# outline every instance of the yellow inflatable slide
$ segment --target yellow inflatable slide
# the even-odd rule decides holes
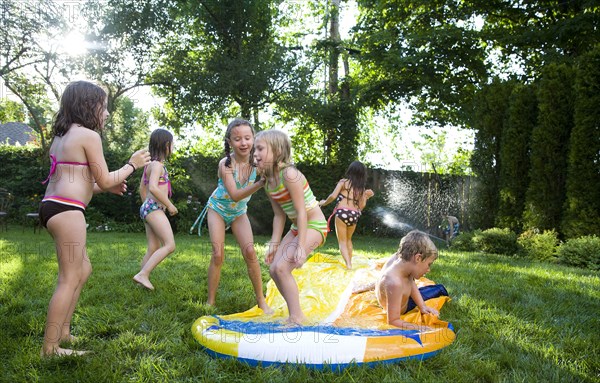
[[[411,358],[425,359],[432,356],[454,341],[455,335],[452,325],[429,314],[423,315],[414,307],[401,317],[405,321],[428,326],[428,331],[403,330],[387,324],[385,313],[378,304],[373,290],[353,293],[377,279],[378,261],[357,256],[353,258],[353,270],[347,270],[337,258],[316,253],[303,267],[293,271],[300,291],[300,299],[303,311],[312,324],[305,326],[289,326],[284,322],[288,315],[286,304],[272,280],[267,283],[267,302],[276,312],[268,317],[256,306],[244,312],[220,316],[203,316],[196,320],[192,326],[193,335],[210,355],[222,358],[235,358],[252,365],[300,364],[319,369],[328,366],[333,369],[342,369],[350,365],[392,363]],[[444,287],[422,277],[417,283],[428,306],[440,309],[450,299]]]

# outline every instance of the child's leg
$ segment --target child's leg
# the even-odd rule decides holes
[[[299,293],[297,284],[292,274],[293,269],[302,266],[309,254],[317,247],[321,244],[323,240],[320,232],[312,229],[307,229],[306,243],[302,248],[302,259],[295,261],[294,257],[299,245],[298,239],[290,232],[284,237],[270,266],[270,274],[287,304],[289,313],[289,322],[300,324],[306,320],[300,306]]]
[[[83,251],[84,251],[82,266],[82,277],[78,286],[75,291],[70,307],[63,325],[63,330],[61,338],[61,341],[71,341],[75,339],[71,334],[71,320],[82,289],[87,280],[91,274],[92,270],[91,263],[87,255],[87,251],[84,247]]]
[[[256,253],[253,241],[253,234],[249,219],[246,214],[243,214],[235,219],[235,220],[232,224],[232,231],[238,243],[247,266],[248,274],[252,283],[258,307],[262,309],[264,313],[269,315],[273,313],[273,311],[267,304],[263,293],[262,278],[260,266]]]
[[[348,270],[352,268],[353,248],[352,237],[356,229],[356,224],[351,226],[347,226],[346,237],[346,241],[348,253],[348,258],[349,262],[347,266],[348,266]]]
[[[147,250],[145,254],[141,263],[142,269],[148,260],[156,250],[160,248],[161,244],[156,235],[149,224],[145,220],[144,222],[147,241]]]
[[[49,304],[44,340],[42,351],[42,356],[55,354],[59,355],[80,354],[80,352],[60,348],[59,344],[63,336],[63,332],[67,321],[69,323],[82,286],[91,272],[91,266],[83,266],[85,261],[89,265],[89,260],[84,261],[86,240],[86,227],[84,215],[79,211],[66,211],[51,218],[48,222],[47,227],[55,242],[58,262],[58,279],[56,288]]]
[[[224,251],[225,231],[226,229],[224,219],[216,212],[209,208],[207,214],[207,219],[210,238],[212,246],[212,253],[208,270],[208,290],[207,305],[214,305],[216,301],[216,295],[220,279],[222,265],[224,261]]]
[[[340,218],[336,216],[335,221],[336,234],[338,241],[340,252],[345,262],[347,268],[350,269],[351,267],[351,258],[349,246],[348,233],[348,227]]]
[[[146,221],[156,235],[157,238],[163,245],[154,252],[143,266],[140,272],[133,277],[134,281],[138,282],[148,289],[155,289],[149,280],[149,275],[156,266],[170,254],[175,251],[175,243],[173,233],[168,219],[163,210],[156,210],[146,216]]]

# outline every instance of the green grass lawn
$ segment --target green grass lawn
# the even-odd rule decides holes
[[[207,269],[210,257],[208,237],[178,235],[176,252],[156,268],[151,277],[156,291],[147,291],[131,282],[145,250],[144,234],[89,233],[88,250],[94,271],[84,289],[74,317],[73,333],[81,339],[73,348],[93,350],[88,356],[41,359],[39,355],[42,342],[47,306],[55,285],[57,265],[52,240],[46,232],[37,234],[15,227],[0,233],[0,348],[3,360],[0,364],[0,382],[189,382],[200,381],[246,382],[489,382],[600,382],[600,273],[502,256],[442,250],[428,277],[445,285],[452,299],[442,310],[441,318],[452,323],[458,335],[455,342],[430,359],[370,367],[350,367],[342,372],[309,370],[301,367],[251,367],[233,360],[213,359],[204,352],[191,334],[191,324],[201,315],[234,313],[246,310],[255,304],[245,265],[232,236],[228,234],[227,253],[215,309],[205,306]],[[354,237],[355,253],[375,257],[387,257],[396,250],[399,239]],[[337,244],[333,234],[321,252],[338,255]],[[263,265],[263,281],[269,280],[267,268]],[[256,237],[256,244],[263,244],[267,238]],[[260,255],[264,252],[262,246],[256,246]]]

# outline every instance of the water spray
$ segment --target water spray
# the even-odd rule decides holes
[[[379,206],[378,206],[373,209],[375,215],[379,217],[381,221],[386,227],[402,231],[409,231],[417,229],[420,230],[420,229],[414,227],[414,226],[404,222],[402,222],[396,218],[394,212],[389,209]],[[446,243],[445,239],[433,235],[421,230],[423,232],[429,236],[440,241]]]

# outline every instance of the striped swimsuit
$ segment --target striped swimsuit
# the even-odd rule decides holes
[[[294,207],[289,191],[284,184],[283,170],[281,170],[279,176],[280,182],[274,189],[269,189],[267,184],[265,186],[265,190],[270,197],[281,206],[282,209],[293,222],[297,217],[297,212]],[[306,179],[305,178],[303,187],[304,195],[304,202],[307,211],[319,206],[319,204],[312,191]],[[315,221],[308,221],[307,225],[309,229],[317,230],[321,235],[323,239],[322,245],[325,242],[328,231],[327,225],[327,221],[323,220],[317,220]],[[294,222],[289,230],[296,236],[299,230]]]

